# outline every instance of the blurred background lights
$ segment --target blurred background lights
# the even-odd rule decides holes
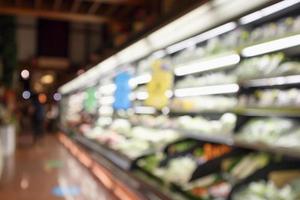
[[[53,99],[56,101],[60,101],[62,97],[60,93],[56,93],[53,95]]]
[[[43,104],[47,102],[47,96],[43,93],[42,93],[38,95],[38,99],[41,104]]]
[[[42,76],[41,81],[41,83],[45,84],[49,84],[53,83],[54,79],[53,75],[49,74]]]
[[[21,77],[24,79],[28,79],[30,75],[29,71],[26,69],[25,69],[21,71]]]
[[[22,96],[24,99],[29,99],[31,97],[31,93],[28,91],[23,91]]]

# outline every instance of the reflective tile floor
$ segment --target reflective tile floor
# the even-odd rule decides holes
[[[3,174],[0,180],[0,200],[54,200],[58,199],[75,200],[115,200],[93,176],[74,158],[68,152],[58,141],[54,136],[47,135],[43,138],[33,145],[18,148],[14,156],[5,159],[5,165]]]

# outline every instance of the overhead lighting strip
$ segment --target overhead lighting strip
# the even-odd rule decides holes
[[[296,35],[290,36],[283,38],[267,42],[259,44],[244,48],[241,53],[243,57],[251,57],[260,55],[264,54],[281,50],[293,47],[300,45],[300,34],[298,34]]]
[[[99,105],[109,105],[113,104],[115,100],[114,96],[102,96],[104,97],[100,97],[99,103],[101,104]]]
[[[191,38],[178,43],[166,48],[166,51],[170,54],[174,53],[181,50],[192,46],[197,44],[198,43],[202,42],[215,37],[219,35],[223,34],[232,30],[236,28],[237,27],[237,23],[235,22],[230,22],[213,29],[212,29],[201,34]]]
[[[199,60],[185,64],[182,64],[182,65],[175,68],[175,75],[180,76],[182,76],[190,74],[203,72],[220,68],[222,68],[238,64],[240,61],[240,56],[237,54],[232,54],[207,60]]]
[[[277,12],[293,6],[299,3],[300,3],[300,0],[285,0],[267,7],[258,11],[252,13],[243,17],[239,20],[240,24],[245,25],[260,19],[268,16]]]
[[[187,88],[177,89],[174,91],[175,97],[189,97],[196,96],[209,95],[224,94],[237,93],[239,90],[239,85],[237,84],[226,84],[222,85],[217,85],[209,86],[197,87]]]
[[[147,74],[149,73],[141,75],[131,78],[129,81],[129,85],[133,88],[137,86],[137,85],[144,84],[150,82],[152,78],[151,74]]]

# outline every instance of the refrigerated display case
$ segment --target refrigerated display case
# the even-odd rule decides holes
[[[228,199],[241,200],[247,198],[280,199],[289,192],[289,199],[299,199],[300,145],[300,108],[300,70],[300,1],[294,0],[270,1],[253,1],[245,3],[238,1],[215,0],[207,2],[183,16],[164,26],[158,28],[147,34],[128,47],[118,52],[88,71],[60,88],[63,95],[61,123],[65,134],[73,133],[70,137],[74,143],[85,149],[113,174],[117,174],[114,179],[126,183],[129,179],[135,183],[128,183],[128,188],[138,194],[139,198],[152,199]],[[139,187],[143,188],[143,192],[137,191]]]

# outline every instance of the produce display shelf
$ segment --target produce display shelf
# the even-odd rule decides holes
[[[242,140],[237,138],[233,136],[209,136],[197,134],[186,134],[188,137],[196,139],[201,141],[208,142],[223,144],[236,147],[243,149],[247,149],[257,151],[267,152],[276,155],[290,157],[296,159],[300,159],[300,148],[288,148],[276,146],[269,145],[264,143],[253,143]]]
[[[175,193],[168,188],[169,187],[164,187],[163,191],[160,185],[159,187],[155,181],[152,185],[147,176],[143,175],[137,171],[134,171],[130,168],[126,169],[122,166],[118,165],[119,164],[115,162],[106,154],[101,154],[105,152],[98,151],[101,149],[94,146],[98,144],[92,144],[91,141],[83,136],[76,136],[72,138],[77,144],[83,147],[89,151],[89,155],[93,156],[93,159],[100,163],[112,172],[118,179],[120,181],[124,183],[140,193],[143,197],[142,200],[154,200],[152,199],[159,200],[186,200],[179,194]],[[109,152],[111,153],[115,151],[107,149],[106,153]]]
[[[290,107],[282,107],[284,108],[274,107],[247,107],[241,108],[243,107],[237,107],[236,109],[232,110],[233,113],[241,115],[250,116],[263,116],[289,117],[300,117],[300,109],[295,107],[296,108]]]
[[[231,135],[216,135],[200,134],[194,131],[193,132],[185,130],[179,129],[177,130],[184,134],[182,135],[185,136],[189,138],[196,139],[202,141],[214,143],[221,144],[225,144],[231,146],[235,145],[234,144],[234,140]]]
[[[257,116],[262,117],[260,116],[283,117],[300,117],[300,109],[297,107],[237,107],[235,108],[230,110],[222,111],[214,111],[192,112],[186,111],[188,112],[180,111],[173,111],[169,114],[174,117],[179,116],[186,115],[195,116],[199,115],[210,116],[218,116],[223,114],[227,112],[229,113],[233,113],[238,115],[247,116],[253,116],[253,117]]]
[[[300,75],[291,75],[287,76],[281,76],[275,77],[263,78],[248,80],[240,82],[239,85],[246,88],[251,88],[251,87],[255,88],[266,87],[280,86],[295,85],[300,84]]]
[[[118,152],[108,148],[101,144],[87,138],[83,136],[77,135],[75,135],[74,138],[75,141],[77,141],[86,146],[92,150],[107,158],[109,160],[124,170],[129,170],[131,166],[132,160],[131,160],[127,157],[123,155]]]
[[[284,156],[296,159],[300,159],[300,148],[294,148],[296,147],[291,148],[287,148],[283,147],[269,145],[265,143],[259,142],[261,143],[257,142],[253,143],[235,139],[234,145],[237,147],[258,151],[271,153],[280,156]]]
[[[298,149],[292,148],[286,148],[277,146],[273,146],[262,143],[255,144],[250,142],[244,141],[235,137],[235,134],[225,135],[216,135],[202,134],[196,131],[174,128],[169,128],[181,133],[181,138],[188,138],[195,139],[200,141],[213,143],[220,144],[224,144],[230,146],[232,146],[244,149],[250,149],[256,151],[262,151],[271,153],[277,155],[282,155],[293,158],[300,159],[300,146]],[[165,129],[165,127],[159,128],[161,127],[154,127],[148,126],[145,124],[141,125],[148,128],[159,129]],[[261,116],[265,116],[267,115],[263,115]]]

